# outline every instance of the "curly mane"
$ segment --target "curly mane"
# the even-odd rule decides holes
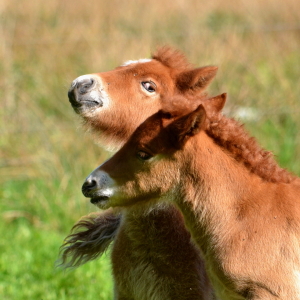
[[[236,160],[244,164],[251,172],[256,174],[266,181],[273,182],[289,183],[295,179],[296,177],[283,168],[279,167],[272,153],[263,149],[258,143],[254,137],[249,136],[244,127],[245,126],[234,119],[226,117],[220,113],[207,117],[206,132],[220,146],[228,150]]]

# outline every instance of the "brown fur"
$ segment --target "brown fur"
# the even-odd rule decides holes
[[[112,264],[115,289],[115,299],[123,300],[194,299],[214,299],[213,292],[207,277],[202,258],[190,238],[190,234],[185,228],[181,213],[172,205],[163,205],[145,212],[140,210],[132,209],[123,211],[121,215],[116,215],[112,212],[85,218],[76,225],[72,234],[66,238],[66,243],[62,248],[62,264],[66,266],[76,266],[100,256],[107,248],[112,239],[114,239],[112,247]],[[158,111],[167,107],[168,99],[175,94],[185,95],[186,109],[190,110],[207,99],[205,92],[206,88],[216,74],[217,67],[206,67],[194,69],[187,61],[183,54],[167,47],[162,47],[153,54],[153,60],[148,63],[131,64],[108,72],[93,74],[93,78],[101,83],[101,88],[109,95],[111,102],[109,109],[90,109],[84,106],[74,108],[83,118],[86,127],[92,130],[103,145],[111,149],[117,149],[127,141],[135,129],[147,118]],[[149,95],[140,88],[142,80],[150,80],[156,83],[156,95]],[[177,114],[182,109],[177,105]]]
[[[99,203],[99,207],[135,207],[140,210],[147,209],[154,202],[169,201],[176,204],[183,214],[186,225],[203,255],[207,271],[219,299],[244,299],[259,300],[266,299],[297,300],[300,296],[300,180],[279,167],[275,162],[271,154],[262,149],[255,140],[249,136],[239,123],[220,114],[219,110],[224,104],[224,96],[212,98],[209,106],[205,110],[205,102],[195,110],[187,114],[173,118],[161,112],[154,115],[142,124],[123,148],[90,175],[97,184],[93,190],[84,194],[95,199],[101,196],[102,190],[109,188],[111,192],[108,200]],[[139,155],[140,151],[150,153],[151,158],[143,161]]]

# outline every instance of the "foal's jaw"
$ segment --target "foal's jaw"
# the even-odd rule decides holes
[[[86,117],[91,117],[95,114],[98,109],[102,109],[109,106],[109,99],[108,95],[104,89],[104,85],[100,77],[94,74],[86,74],[88,75],[83,75],[75,79],[72,83],[68,92],[69,100],[72,106],[76,113],[80,114]]]

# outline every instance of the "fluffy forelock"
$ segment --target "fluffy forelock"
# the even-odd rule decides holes
[[[181,71],[190,69],[193,67],[188,61],[184,54],[179,51],[168,46],[164,46],[159,48],[153,53],[152,58],[160,62],[164,65],[170,68],[177,69],[175,70]]]

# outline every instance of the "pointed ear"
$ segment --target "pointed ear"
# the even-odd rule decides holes
[[[209,84],[215,76],[218,68],[215,66],[208,66],[200,68],[182,72],[178,75],[177,79],[176,84],[179,90],[184,91],[192,90],[197,92],[205,90]]]
[[[173,144],[176,149],[182,149],[185,144],[189,138],[197,134],[200,130],[204,128],[204,124],[206,117],[206,111],[201,103],[196,110],[184,116],[179,118],[169,125],[170,133],[171,138],[172,136]]]
[[[210,112],[208,113],[219,113],[223,108],[225,104],[227,98],[227,94],[225,93],[222,94],[205,100],[203,104],[206,110]]]

